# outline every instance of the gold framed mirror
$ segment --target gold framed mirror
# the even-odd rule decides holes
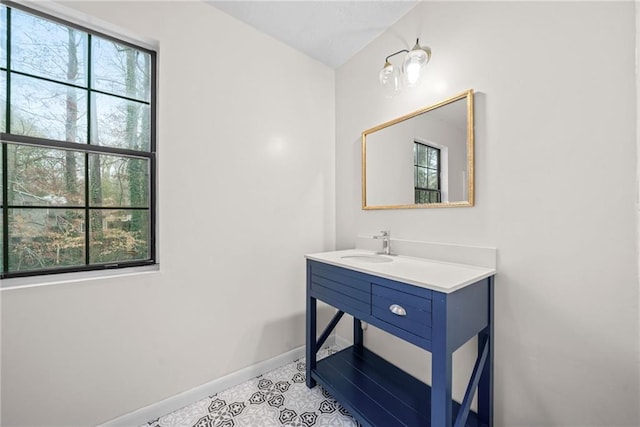
[[[474,93],[471,89],[458,95],[364,131],[362,135],[362,206],[363,210],[455,207],[468,207],[474,205]]]

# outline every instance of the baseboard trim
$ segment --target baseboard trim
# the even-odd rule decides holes
[[[181,393],[106,422],[98,427],[123,427],[140,426],[150,421],[175,411],[200,400],[263,374],[292,362],[305,356],[305,347],[301,346],[285,353],[253,365]],[[335,345],[342,348],[348,345],[341,346],[343,339],[337,336],[337,341],[332,334],[324,345]]]

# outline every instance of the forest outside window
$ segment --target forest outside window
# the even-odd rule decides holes
[[[0,127],[2,144],[0,154],[0,266],[2,278],[149,265],[155,263],[155,52],[13,4],[0,5]]]

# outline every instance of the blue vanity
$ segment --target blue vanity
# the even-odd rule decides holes
[[[364,426],[431,426],[438,427],[493,426],[493,278],[496,270],[401,256],[389,257],[358,250],[349,250],[307,255],[306,372],[306,382],[309,389],[319,383]],[[432,356],[432,386],[427,385],[367,349],[363,344],[362,322],[366,322],[430,352]],[[452,400],[452,353],[476,334],[478,338],[478,355],[462,404]],[[345,313],[353,316],[354,345],[320,360],[315,355]],[[323,301],[339,310],[321,334],[317,336],[317,300]],[[478,412],[469,409],[476,388],[478,392]]]

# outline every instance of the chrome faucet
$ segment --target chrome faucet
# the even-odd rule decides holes
[[[387,255],[391,255],[391,251],[390,246],[391,246],[390,235],[390,231],[386,230],[382,230],[384,231],[381,231],[381,235],[374,235],[373,238],[376,239],[382,239],[382,250],[380,253]]]

